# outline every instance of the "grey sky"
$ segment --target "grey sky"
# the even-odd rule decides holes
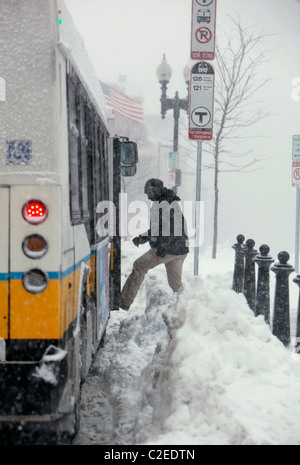
[[[286,249],[293,252],[295,220],[295,189],[291,187],[291,164],[292,134],[300,134],[300,103],[292,100],[292,80],[300,74],[299,52],[300,36],[300,2],[293,0],[217,0],[217,37],[229,30],[228,15],[235,17],[239,15],[244,26],[256,25],[257,30],[272,35],[265,42],[268,52],[268,61],[261,69],[259,78],[271,78],[269,83],[259,97],[262,104],[272,115],[253,132],[263,134],[263,138],[250,140],[250,146],[256,153],[270,157],[260,172],[233,177],[225,176],[221,182],[222,196],[220,220],[221,228],[220,240],[231,237],[233,231],[254,237],[257,243],[269,242],[275,257],[279,250]],[[128,81],[127,91],[139,91],[144,95],[144,112],[160,115],[160,87],[157,81],[156,70],[164,52],[173,71],[168,92],[172,97],[177,89],[181,98],[187,96],[183,75],[183,68],[190,63],[191,0],[74,0],[65,0],[77,27],[84,38],[87,50],[91,57],[99,77],[105,81],[117,82],[119,73],[127,75]],[[238,194],[232,192],[233,183]]]
[[[65,0],[74,20],[84,38],[86,46],[101,79],[108,81],[116,81],[119,73],[128,75],[128,88],[141,90],[144,94],[146,111],[157,112],[160,106],[153,97],[153,91],[159,96],[159,87],[156,76],[156,68],[161,60],[164,52],[173,70],[169,88],[171,94],[177,89],[182,96],[186,92],[183,77],[183,68],[190,60],[191,8],[191,0],[84,0]],[[275,72],[282,72],[277,66],[279,59],[289,66],[291,75],[297,75],[296,45],[299,41],[300,4],[294,0],[235,0],[218,0],[217,9],[217,35],[228,26],[227,16],[240,15],[243,25],[255,25],[265,33],[274,34],[271,44],[274,51],[274,59]]]

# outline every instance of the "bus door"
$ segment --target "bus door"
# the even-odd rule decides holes
[[[0,307],[0,339],[8,339],[8,300],[9,290],[8,286],[9,264],[9,188],[4,187],[0,187],[0,200],[1,210],[0,233]],[[0,354],[0,360],[1,358],[1,352]]]

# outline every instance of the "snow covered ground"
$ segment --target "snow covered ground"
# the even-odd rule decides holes
[[[104,347],[99,350],[90,374],[83,388],[80,432],[74,440],[73,445],[295,445],[300,445],[300,357],[284,346],[272,334],[262,317],[255,318],[242,295],[231,291],[234,259],[234,251],[228,243],[219,249],[218,258],[211,261],[210,252],[199,257],[199,276],[193,276],[193,250],[185,262],[183,275],[184,289],[177,302],[168,286],[163,265],[149,272],[135,301],[129,311],[114,311],[111,315]],[[123,244],[122,269],[123,282],[130,272],[134,259],[147,250],[147,244],[136,249],[130,241]],[[298,287],[292,281],[295,275],[290,276],[290,297],[292,313],[292,339],[294,336],[294,321],[298,299]],[[271,299],[274,295],[275,275],[271,271]]]

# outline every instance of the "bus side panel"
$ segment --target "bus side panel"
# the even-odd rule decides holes
[[[0,187],[0,192],[1,217],[0,226],[0,245],[1,243],[0,252],[0,338],[7,339],[8,337],[8,273],[9,255],[8,257],[9,249],[9,189]]]
[[[90,284],[91,258],[91,249],[84,224],[80,224],[73,227],[75,249],[75,267],[74,271],[75,286],[76,291],[74,297],[74,311],[73,318],[77,317],[80,301],[79,303],[79,299],[83,297],[81,294],[85,294],[88,298],[90,290]],[[84,278],[84,284],[82,281]]]
[[[73,247],[63,252],[63,261],[62,284],[62,310],[60,318],[60,338],[63,337],[64,333],[67,329],[73,320],[74,296],[74,275],[73,271],[74,265],[74,249]]]
[[[100,340],[102,336],[105,331],[106,326],[109,316],[109,283],[108,242],[104,245],[100,245],[96,248],[97,262],[97,297],[98,319],[98,340]]]

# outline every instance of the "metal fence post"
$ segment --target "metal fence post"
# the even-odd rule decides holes
[[[245,259],[244,287],[243,292],[250,308],[255,312],[255,267],[254,258],[257,254],[257,250],[254,249],[255,241],[252,239],[247,239],[243,252]]]
[[[235,261],[233,279],[233,283],[232,288],[235,292],[240,293],[243,291],[244,275],[244,262],[243,247],[244,247],[243,243],[245,239],[245,237],[241,234],[236,237],[237,243],[232,246],[232,247],[235,251]]]
[[[289,292],[289,275],[295,270],[291,265],[287,263],[290,257],[287,251],[283,251],[278,254],[279,264],[278,262],[270,269],[275,273],[276,277],[275,297],[274,304],[273,326],[272,331],[275,336],[286,346],[290,343],[290,315]]]
[[[270,275],[269,270],[271,265],[274,261],[272,257],[268,255],[270,249],[268,245],[262,244],[259,249],[260,253],[254,259],[255,263],[257,263],[258,267],[257,289],[256,294],[256,303],[255,316],[263,315],[266,323],[270,325],[270,285],[269,287],[270,279]]]

